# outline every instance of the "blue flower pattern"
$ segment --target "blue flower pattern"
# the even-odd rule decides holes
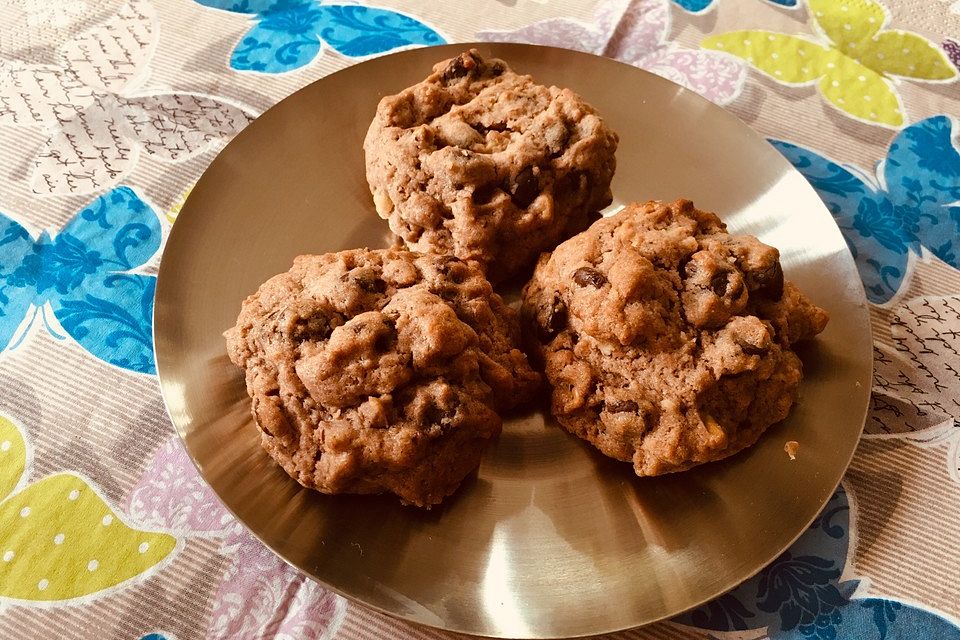
[[[434,30],[416,19],[391,10],[351,4],[322,4],[314,0],[195,0],[202,5],[232,12],[255,15],[256,24],[239,42],[231,55],[230,66],[236,70],[266,73],[282,73],[303,67],[315,59],[324,43],[339,53],[352,58],[360,58],[408,47],[445,44],[445,40]]]
[[[702,13],[707,11],[712,8],[717,0],[673,0],[673,2],[686,11],[692,13]],[[765,0],[771,4],[778,6],[790,8],[794,8],[798,6],[798,0]]]
[[[942,640],[960,640],[960,627],[927,610],[884,598],[853,598],[859,579],[841,580],[850,542],[850,507],[845,490],[840,486],[817,518],[792,547],[752,579],[719,598],[676,619],[681,624],[722,632],[764,630],[771,640],[912,640],[923,638]]]
[[[160,247],[161,235],[160,222],[151,208],[130,187],[118,187],[100,197],[79,212],[53,237],[45,230],[35,241],[22,225],[0,212],[0,352],[14,347],[40,314],[47,323],[47,310],[51,312],[65,332],[92,355],[115,366],[142,373],[155,373],[152,336],[152,316],[156,276],[131,272],[152,257]],[[61,337],[51,328],[54,337]]]
[[[808,180],[824,201],[835,218],[854,256],[869,300],[876,303],[888,302],[898,291],[906,275],[909,253],[920,255],[922,245],[946,263],[960,269],[960,198],[960,153],[953,142],[953,122],[948,116],[938,115],[909,126],[899,133],[890,145],[886,159],[881,165],[875,182],[856,169],[842,166],[808,149],[778,140],[770,141]]]

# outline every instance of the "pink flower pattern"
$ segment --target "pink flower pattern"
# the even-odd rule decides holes
[[[293,569],[244,530],[238,548],[217,592],[207,636],[210,640],[226,640],[256,637],[289,639],[290,640],[331,638],[340,626],[346,610],[345,600]]]
[[[293,640],[317,640],[331,638],[339,628],[346,613],[346,600],[329,591],[289,566],[254,538],[228,511],[199,475],[178,438],[173,436],[160,447],[129,496],[127,507],[130,514],[146,523],[188,536],[222,537],[221,552],[231,556],[231,562],[216,593],[206,637],[216,640],[239,638],[279,638]]]
[[[145,470],[139,482],[129,495],[127,508],[129,513],[143,522],[156,527],[194,536],[221,534],[232,522],[233,518],[197,472],[179,439],[171,438],[161,446]]]
[[[746,78],[746,68],[737,59],[719,52],[683,48],[668,40],[670,29],[670,9],[668,0],[604,0],[598,6],[592,23],[566,18],[544,20],[512,31],[487,31],[477,33],[478,40],[529,43],[569,48],[614,58],[652,72],[694,91],[720,105],[728,104],[740,95]]]

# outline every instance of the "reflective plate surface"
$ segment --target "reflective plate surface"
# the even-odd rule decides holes
[[[757,446],[726,461],[661,478],[637,479],[628,465],[606,459],[539,413],[508,421],[498,442],[487,452],[480,469],[447,504],[428,512],[403,507],[392,497],[325,496],[300,488],[260,450],[240,372],[227,359],[221,333],[234,323],[242,299],[272,275],[288,269],[295,255],[385,244],[387,227],[375,214],[364,176],[362,140],[380,98],[425,78],[433,63],[465,50],[466,44],[414,50],[367,61],[313,83],[270,109],[227,146],[195,186],[170,235],[160,269],[155,308],[155,342],[160,381],[170,415],[202,475],[236,516],[261,540],[291,564],[340,593],[395,616],[446,629],[482,635],[531,638],[577,636],[629,628],[671,616],[713,598],[754,574],[786,548],[810,523],[838,483],[856,446],[868,403],[872,362],[868,310],[854,263],[831,216],[809,185],[775,150],[734,116],[666,80],[611,60],[563,50],[522,45],[479,44],[480,53],[496,55],[542,82],[571,87],[597,108],[621,137],[614,191],[616,202],[684,197],[720,214],[734,231],[752,233],[781,250],[786,274],[832,315],[822,337],[800,351],[807,370],[799,403],[788,420],[770,429]],[[798,460],[791,462],[782,448],[787,440],[799,441]]]

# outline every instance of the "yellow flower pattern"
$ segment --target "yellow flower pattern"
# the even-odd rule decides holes
[[[49,476],[31,484],[0,502],[0,597],[20,601],[64,601],[103,591],[140,575],[166,558],[176,548],[177,540],[169,534],[137,530],[129,527],[87,480],[73,473],[67,472]],[[0,490],[6,495],[16,487],[27,466],[28,449],[23,435],[12,421],[0,415]]]
[[[759,30],[744,30],[708,37],[702,42],[702,47],[726,52],[745,60],[758,70],[780,83],[795,86],[815,84],[822,95],[835,107],[849,115],[869,123],[898,128],[907,123],[895,79],[899,77],[927,81],[949,81],[957,79],[957,72],[941,49],[918,34],[896,30],[884,30],[889,15],[883,5],[873,0],[807,0],[819,38],[797,36]]]

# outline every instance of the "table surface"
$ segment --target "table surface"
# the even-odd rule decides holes
[[[363,59],[407,47],[479,40],[503,40],[575,47],[634,64],[682,84],[730,110],[767,138],[808,178],[830,209],[854,253],[870,304],[876,366],[871,411],[853,464],[825,510],[792,548],[754,578],[708,605],[670,621],[606,638],[960,639],[960,270],[960,110],[960,13],[958,0],[498,0],[455,2],[380,0],[374,5],[307,0],[13,0],[0,4],[0,638],[453,638],[448,634],[394,620],[327,591],[279,561],[227,513],[193,469],[162,407],[152,356],[152,301],[162,246],[187,193],[220,148],[256,116],[299,87]]]

